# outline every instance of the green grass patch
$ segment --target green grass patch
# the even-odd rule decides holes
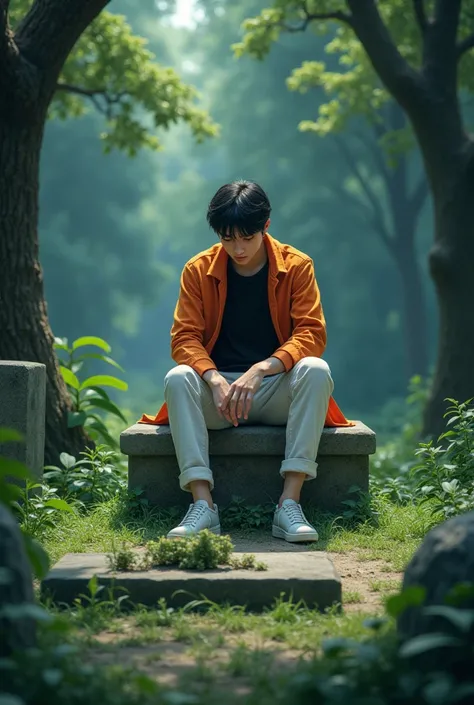
[[[410,504],[402,506],[390,502],[377,500],[374,517],[362,522],[348,521],[341,516],[307,510],[308,519],[317,527],[320,537],[319,542],[311,546],[311,550],[323,550],[333,552],[344,552],[357,551],[361,560],[385,560],[389,571],[402,571],[434,521],[427,506]],[[67,552],[110,552],[126,543],[132,546],[142,546],[149,541],[155,541],[166,534],[181,518],[181,511],[175,508],[168,510],[142,509],[131,511],[123,500],[115,498],[84,513],[71,514],[63,513],[58,514],[56,526],[45,534],[42,539],[53,563]],[[269,528],[245,531],[246,537],[261,535],[262,530],[269,534]],[[230,529],[231,535],[237,537],[242,533],[237,529]]]

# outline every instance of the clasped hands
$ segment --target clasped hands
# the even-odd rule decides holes
[[[216,374],[209,383],[212,391],[214,403],[218,412],[221,417],[226,419],[235,426],[237,427],[240,419],[248,419],[254,396],[260,387],[265,376],[263,370],[257,366],[253,366],[240,377],[231,384],[220,374]]]

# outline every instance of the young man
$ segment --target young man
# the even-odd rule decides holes
[[[180,471],[180,487],[192,494],[193,502],[181,523],[169,532],[168,537],[190,536],[205,528],[220,534],[219,509],[212,501],[213,477],[209,464],[208,430],[255,423],[286,426],[286,450],[280,473],[284,481],[282,493],[274,515],[272,535],[291,542],[317,541],[317,531],[307,520],[299,503],[303,483],[316,477],[318,445],[324,425],[350,426],[332,399],[333,383],[328,365],[321,359],[326,343],[325,322],[311,258],[291,246],[279,242],[268,235],[271,207],[267,196],[258,184],[247,181],[237,181],[221,187],[210,202],[206,219],[220,239],[219,243],[198,254],[186,263],[182,273],[180,291],[171,332],[171,352],[177,365],[165,377],[165,404],[155,418],[144,415],[140,422],[161,424],[169,421]]]

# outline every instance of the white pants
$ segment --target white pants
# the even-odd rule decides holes
[[[285,457],[279,470],[283,478],[287,471],[304,472],[308,480],[316,477],[317,468],[316,457],[330,399],[334,386],[329,367],[324,360],[314,357],[306,357],[299,361],[289,372],[265,377],[253,400],[248,420],[239,419],[239,425],[254,425],[258,424],[282,426],[286,425],[286,442]],[[219,430],[234,426],[229,421],[220,417],[214,404],[211,389],[189,365],[178,365],[170,370],[165,377],[164,396],[167,404],[170,427],[180,471],[180,488],[189,491],[189,483],[195,480],[207,480],[212,491],[214,484],[209,459],[208,429]],[[230,384],[242,376],[241,372],[223,372],[222,374]]]

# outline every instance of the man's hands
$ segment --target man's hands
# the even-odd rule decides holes
[[[246,420],[250,411],[254,396],[260,387],[264,376],[263,370],[257,366],[253,366],[233,383],[228,386],[228,390],[223,402],[223,406],[227,411],[234,426],[238,426],[238,420],[243,417]]]
[[[238,426],[238,422],[242,417],[247,420],[254,397],[260,386],[265,375],[263,369],[256,364],[246,372],[233,383],[230,386],[226,379],[215,370],[206,372],[203,378],[209,385],[212,392],[214,403],[221,417],[226,419],[235,426]]]

